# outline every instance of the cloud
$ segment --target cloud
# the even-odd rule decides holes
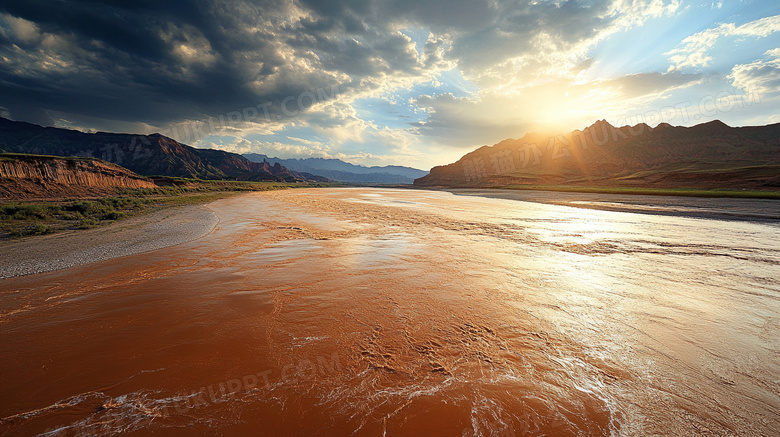
[[[563,79],[526,88],[510,94],[492,93],[483,93],[479,96],[456,98],[452,94],[426,95],[417,99],[416,104],[425,107],[428,112],[428,119],[414,125],[417,134],[435,141],[440,145],[458,148],[470,148],[476,145],[489,144],[511,137],[517,137],[528,131],[571,129],[573,124],[583,127],[598,119],[614,116],[640,108],[674,90],[695,85],[703,79],[700,74],[667,73],[646,73],[623,76],[615,79],[578,83]]]
[[[618,88],[621,92],[621,98],[632,99],[640,97],[646,97],[658,93],[671,91],[682,87],[686,87],[692,85],[701,80],[703,76],[700,74],[687,74],[675,71],[676,72],[661,73],[657,72],[633,74],[620,77],[615,79],[603,81],[599,81],[581,86],[584,88],[590,88],[594,85],[600,88]]]
[[[673,14],[679,7],[679,1],[653,0],[649,1],[597,0],[588,2],[573,1],[501,2],[495,19],[482,28],[454,31],[452,56],[458,60],[458,64],[466,77],[483,86],[495,86],[504,82],[510,77],[524,86],[530,83],[574,75],[583,61],[587,61],[587,53],[594,45],[615,33],[640,24],[652,17]]]
[[[767,51],[764,58],[748,64],[739,64],[734,66],[731,73],[727,78],[731,79],[734,86],[750,93],[756,93],[763,97],[777,96],[780,92],[780,48]]]
[[[352,84],[351,78],[314,61],[311,53],[302,53],[279,37],[295,15],[290,6],[266,4],[258,7],[248,3],[233,3],[219,7],[216,3],[188,2],[161,5],[156,2],[120,3],[84,1],[43,2],[32,0],[28,2],[6,4],[0,40],[0,55],[11,61],[0,65],[0,94],[12,114],[23,107],[95,117],[159,124],[220,114],[265,101],[279,101],[287,96],[333,84],[343,84],[347,90]],[[21,31],[19,23],[33,23],[41,37],[35,39],[33,30]]]
[[[720,39],[728,37],[745,37],[764,38],[780,30],[780,15],[763,18],[738,26],[733,23],[723,23],[716,27],[707,29],[685,38],[678,47],[666,53],[669,57],[670,71],[687,67],[696,68],[708,67],[713,59],[711,52],[713,47]]]
[[[468,77],[489,79],[512,65],[546,73],[538,65],[581,62],[580,53],[569,55],[569,50],[635,20],[640,13],[652,14],[669,3],[658,0],[630,2],[615,0],[548,2],[469,0],[420,2],[416,0],[323,2],[311,0],[240,1],[225,3],[209,0],[115,2],[102,0],[25,1],[0,4],[0,55],[11,61],[0,64],[0,102],[13,114],[23,111],[56,112],[72,116],[158,125],[213,116],[266,101],[276,102],[306,90],[338,85],[346,99],[380,94],[398,87],[408,88],[458,64]],[[432,34],[419,53],[413,40],[399,30],[411,26],[430,30]]]

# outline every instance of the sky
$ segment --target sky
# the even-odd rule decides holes
[[[474,149],[531,132],[568,132],[604,119],[617,126],[666,123],[689,126],[719,118],[731,126],[760,125],[780,122],[780,0],[595,0],[591,1],[403,0],[181,0],[28,0],[0,2],[0,117],[91,132],[161,133],[195,147],[259,153],[285,158],[327,157],[365,165],[403,165],[424,169],[450,163]]]

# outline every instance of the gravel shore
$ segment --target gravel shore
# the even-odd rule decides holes
[[[45,236],[32,237],[6,243],[0,245],[0,279],[52,271],[109,259],[151,251],[195,240],[211,232],[218,221],[216,214],[203,205],[195,205],[171,208],[122,221],[111,225],[88,230],[71,231]]]

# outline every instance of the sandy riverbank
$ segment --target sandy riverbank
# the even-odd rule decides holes
[[[52,235],[32,237],[0,244],[0,279],[45,272],[151,251],[179,244],[197,239],[209,233],[218,222],[217,215],[202,204],[171,208],[118,222],[111,225],[87,230],[65,232]]]

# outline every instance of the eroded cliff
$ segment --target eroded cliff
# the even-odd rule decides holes
[[[151,179],[145,178],[117,165],[95,159],[81,158],[68,158],[22,155],[1,155],[0,160],[0,198],[11,199],[76,197],[96,196],[110,194],[120,189],[155,188],[155,184]]]

